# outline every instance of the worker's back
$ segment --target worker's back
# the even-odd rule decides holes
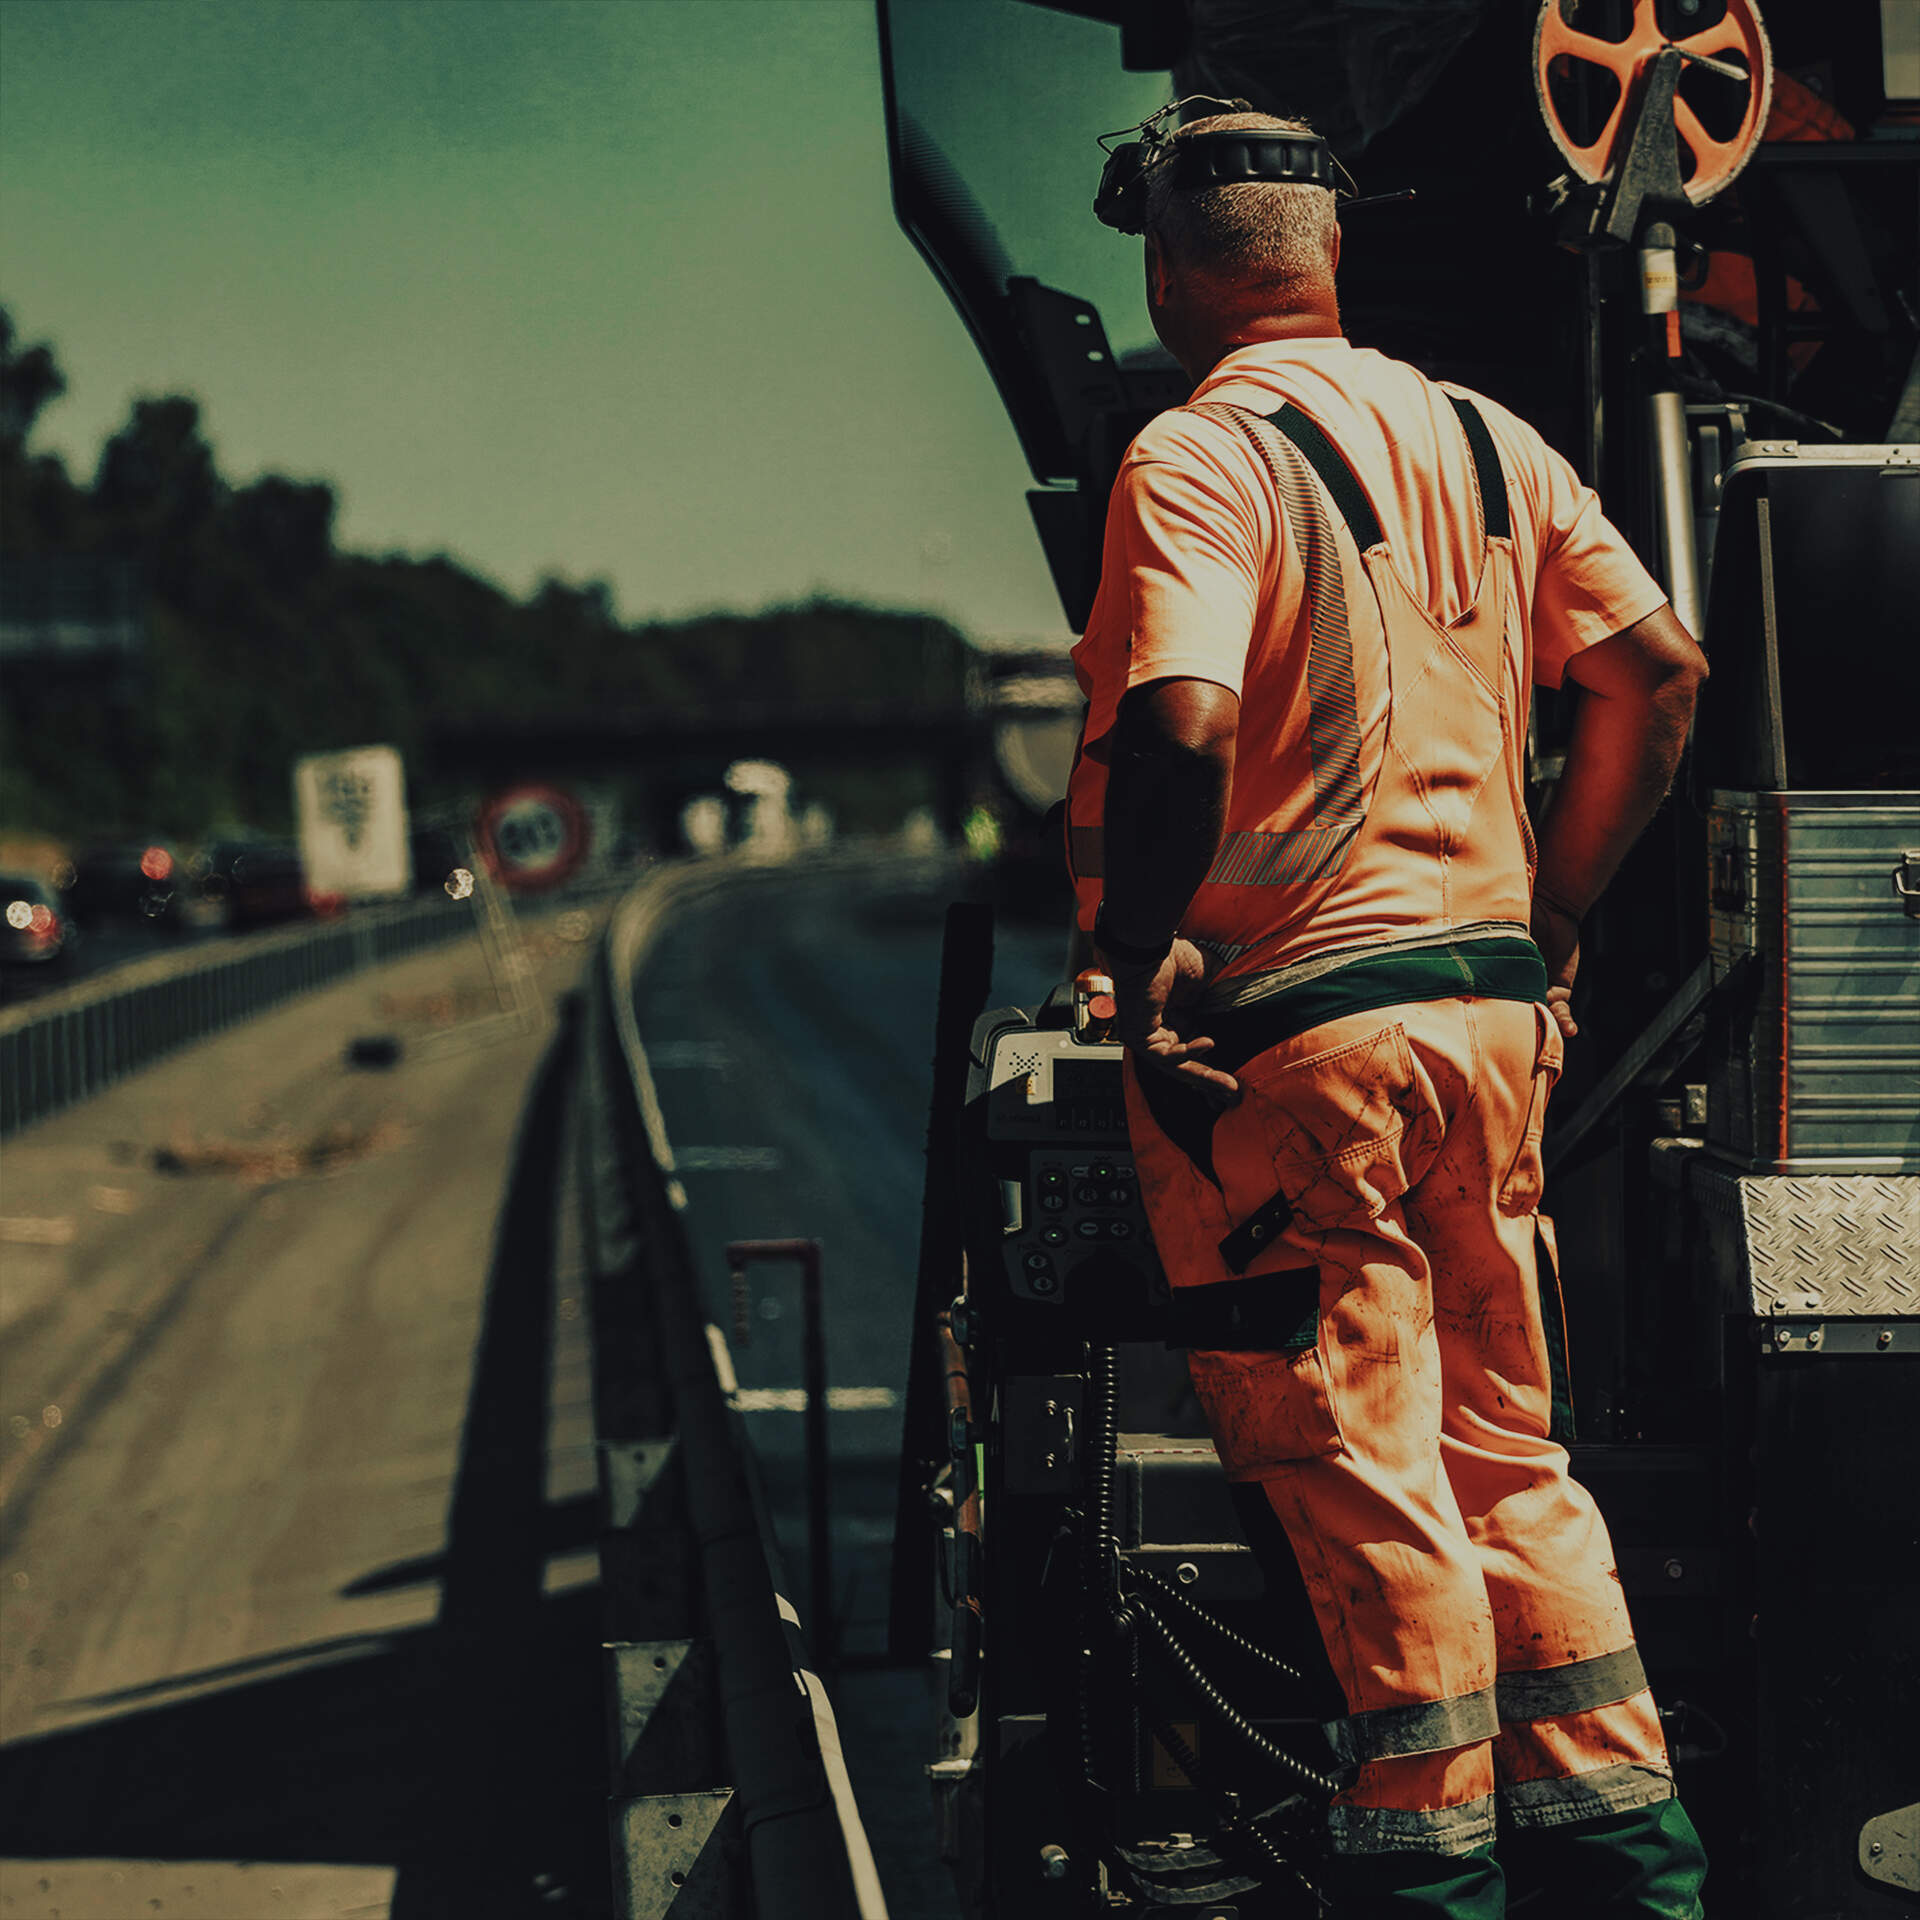
[[[1231,685],[1243,697],[1226,838],[1181,927],[1233,975],[1271,969],[1325,948],[1435,939],[1528,922],[1531,854],[1524,804],[1524,743],[1532,682],[1557,683],[1569,655],[1619,629],[1623,595],[1637,618],[1663,598],[1644,573],[1622,580],[1623,555],[1593,496],[1529,428],[1487,400],[1460,401],[1408,365],[1332,338],[1266,342],[1230,353],[1184,410],[1163,415],[1136,440],[1117,484],[1130,510],[1111,514],[1103,588],[1076,659],[1097,695],[1071,797],[1076,878],[1096,898],[1105,737],[1125,686],[1186,673]],[[1168,643],[1169,607],[1206,604],[1214,618]],[[1112,671],[1112,651],[1146,630],[1160,634],[1150,658]]]

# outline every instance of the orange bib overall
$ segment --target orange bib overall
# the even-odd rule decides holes
[[[1167,1096],[1129,1071],[1129,1124],[1155,1240],[1173,1284],[1184,1289],[1266,1274],[1307,1294],[1307,1311],[1292,1342],[1272,1351],[1194,1351],[1190,1370],[1227,1474],[1263,1495],[1291,1543],[1349,1711],[1329,1732],[1352,1777],[1332,1809],[1335,1848],[1350,1854],[1480,1852],[1502,1825],[1546,1829],[1669,1801],[1672,1777],[1602,1518],[1567,1468],[1564,1340],[1550,1222],[1539,1212],[1543,1113],[1563,1055],[1527,930],[1532,859],[1522,763],[1529,684],[1501,464],[1479,416],[1455,399],[1478,479],[1486,561],[1470,608],[1443,626],[1405,585],[1358,480],[1305,416],[1203,406],[1251,438],[1274,482],[1281,524],[1305,554],[1316,660],[1308,668],[1307,758],[1293,817],[1230,830],[1181,930],[1231,962],[1190,1029],[1215,1035],[1245,1097],[1214,1123],[1176,1124]],[[1340,937],[1387,918],[1399,933]]]

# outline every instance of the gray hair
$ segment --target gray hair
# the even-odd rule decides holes
[[[1212,282],[1230,283],[1254,293],[1331,282],[1336,226],[1335,194],[1321,186],[1258,181],[1183,190],[1173,188],[1171,166],[1161,165],[1149,178],[1146,225],[1176,266]],[[1253,130],[1305,133],[1314,131],[1304,121],[1251,112],[1235,112],[1198,119],[1177,130],[1175,140],[1206,131]]]

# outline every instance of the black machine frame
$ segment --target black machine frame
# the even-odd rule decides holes
[[[1710,1846],[1720,1909],[1781,1920],[1910,1912],[1920,1864],[1900,1853],[1920,1791],[1920,1763],[1904,1736],[1920,1698],[1908,1619],[1920,1590],[1920,1450],[1909,1414],[1920,1360],[1917,1306],[1883,1294],[1871,1325],[1824,1305],[1762,1317],[1761,1218],[1795,1178],[1827,1209],[1856,1203],[1920,1246],[1920,1123],[1908,1162],[1828,1158],[1788,1171],[1734,1152],[1724,1117],[1729,1060],[1745,1059],[1787,949],[1719,952],[1728,792],[1768,784],[1704,765],[1638,846],[1586,932],[1582,1026],[1548,1139],[1566,1266],[1580,1429],[1573,1464],[1606,1513],[1685,1796]],[[985,1014],[992,926],[979,909],[954,909],[944,956],[894,1591],[894,1651],[942,1661],[952,1712],[934,1772],[943,1836],[970,1914],[1154,1910],[1155,1887],[1206,1890],[1224,1915],[1261,1878],[1268,1912],[1320,1913],[1309,1809],[1328,1784],[1307,1732],[1318,1650],[1299,1595],[1237,1588],[1247,1547],[1224,1506],[1208,1547],[1153,1538],[1154,1494],[1196,1512],[1192,1463],[1127,1426],[1128,1396],[1174,1401],[1180,1332],[1145,1288],[1120,1315],[1043,1306],[1007,1282],[1005,1191],[1021,1168],[989,1135],[982,1078],[1000,1038],[1071,1028],[1072,1004]],[[1503,103],[1450,181],[1348,236],[1348,328],[1529,413],[1593,483],[1656,570],[1673,562],[1675,470],[1706,571],[1723,477],[1741,454],[1803,463],[1776,498],[1825,487],[1818,445],[1848,440],[1845,486],[1920,494],[1920,465],[1888,445],[1889,376],[1920,344],[1920,143],[1758,149],[1734,209],[1682,207],[1653,188],[1622,226],[1622,183],[1553,178],[1557,160]],[[989,225],[898,100],[886,62],[896,210],[980,346],[1039,487],[1028,498],[1071,625],[1092,605],[1107,490],[1133,434],[1186,391],[1177,371],[1117,363],[1092,303],[1011,271]],[[1669,322],[1639,297],[1648,249],[1691,264],[1731,234],[1752,251],[1760,306],[1752,387],[1731,392],[1664,350]],[[1485,276],[1478,313],[1510,312],[1525,347],[1497,368],[1447,320],[1411,322],[1394,298],[1467,222],[1517,263]],[[1761,598],[1751,556],[1792,536],[1741,511],[1723,567],[1696,609],[1720,688],[1768,715],[1748,661]],[[1532,2],[1488,3],[1485,23],[1448,68],[1469,100],[1520,94]],[[1114,24],[1118,66],[1178,68],[1186,9],[1157,0],[1075,0],[1059,8]],[[1853,799],[1920,843],[1917,783],[1896,768]],[[1535,715],[1532,801],[1551,786],[1569,712],[1549,694]],[[1366,154],[1370,179],[1401,179],[1430,122],[1387,132]],[[1807,412],[1809,392],[1831,413],[1839,360],[1853,363],[1859,404],[1838,426]],[[1812,10],[1776,0],[1780,57],[1810,42]],[[1192,1595],[1161,1581],[1170,1543],[1196,1568]],[[1794,384],[1795,356],[1822,339],[1823,382]],[[1709,758],[1744,726],[1718,709],[1702,738]],[[1141,1516],[1130,1533],[1113,1520],[1116,1484]],[[1818,310],[1788,304],[1788,276],[1816,290]],[[1289,1777],[1261,1740],[1323,1778]],[[878,0],[884,57],[892,12],[917,0]]]

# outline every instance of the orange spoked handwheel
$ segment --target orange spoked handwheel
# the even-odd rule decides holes
[[[1733,181],[1748,161],[1765,128],[1771,92],[1772,66],[1769,42],[1753,0],[1725,0],[1724,14],[1693,32],[1666,33],[1661,13],[1684,20],[1684,0],[1633,0],[1631,25],[1623,39],[1612,40],[1568,24],[1575,0],[1545,0],[1536,26],[1533,66],[1537,100],[1551,138],[1576,174],[1588,183],[1608,183],[1625,151],[1629,116],[1647,65],[1670,46],[1687,61],[1673,107],[1687,197],[1694,206],[1703,205]],[[1572,126],[1555,91],[1584,78],[1604,98],[1609,85],[1615,95],[1598,128]],[[1703,78],[1696,84],[1687,77],[1696,70]]]

